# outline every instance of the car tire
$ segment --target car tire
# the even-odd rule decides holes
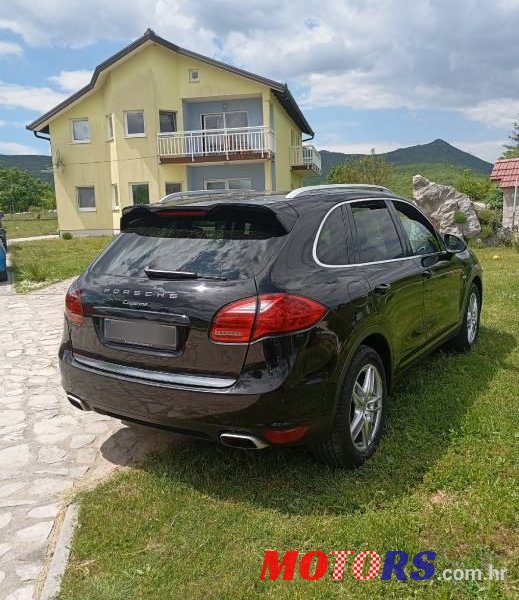
[[[480,322],[481,302],[481,295],[478,287],[473,283],[470,289],[464,311],[464,316],[462,325],[458,333],[448,344],[449,347],[459,352],[469,352],[473,347],[477,340]]]
[[[332,430],[325,439],[311,446],[312,453],[322,462],[338,467],[354,468],[359,466],[374,453],[383,432],[387,400],[387,385],[384,365],[378,353],[369,346],[361,345],[354,355],[342,384],[336,408]]]

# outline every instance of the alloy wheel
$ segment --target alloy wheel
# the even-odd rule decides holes
[[[368,363],[362,367],[358,374],[353,387],[350,417],[350,428],[352,440],[357,449],[364,452],[368,450],[376,438],[381,423],[382,413],[383,391],[382,379],[378,369],[373,363]]]
[[[478,301],[477,294],[473,291],[471,294],[468,305],[467,313],[466,317],[467,331],[467,339],[470,345],[473,343],[476,337],[478,326]]]

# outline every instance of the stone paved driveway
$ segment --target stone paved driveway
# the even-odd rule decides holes
[[[10,285],[0,285],[0,600],[28,600],[36,597],[37,581],[41,575],[56,519],[75,483],[87,475],[101,476],[119,465],[131,464],[152,448],[168,443],[172,437],[142,428],[126,428],[118,421],[92,413],[82,413],[69,405],[61,388],[57,366],[57,352],[62,330],[64,294],[70,282],[64,282],[27,295],[16,295]]]

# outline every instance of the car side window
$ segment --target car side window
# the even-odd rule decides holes
[[[410,244],[413,254],[418,255],[432,254],[441,251],[441,249],[433,228],[421,214],[421,213],[408,204],[401,202],[394,202],[394,206]]]
[[[348,263],[347,250],[347,245],[345,223],[342,211],[342,206],[336,206],[328,215],[322,225],[316,245],[316,256],[320,262],[326,265],[344,265]]]
[[[404,252],[396,226],[384,201],[363,201],[350,203],[353,222],[356,230],[358,259],[358,263],[376,262],[404,257]]]

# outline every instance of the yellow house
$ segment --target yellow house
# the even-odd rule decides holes
[[[97,67],[90,83],[28,126],[38,137],[50,137],[60,231],[92,235],[118,232],[121,207],[135,204],[153,202],[171,192],[199,189],[228,189],[287,190],[299,187],[305,174],[320,173],[320,156],[313,146],[303,145],[303,135],[313,138],[313,132],[286,85],[253,74],[176,46],[148,29],[144,35]]]

